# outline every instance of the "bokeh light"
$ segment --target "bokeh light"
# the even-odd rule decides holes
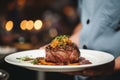
[[[58,33],[56,29],[55,28],[51,28],[49,31],[49,35],[52,37],[54,37],[58,35]]]
[[[40,30],[41,29],[43,24],[41,20],[36,20],[34,24],[35,31],[36,30]]]
[[[27,20],[23,20],[22,22],[21,20],[20,27],[22,30],[26,30],[27,22]]]
[[[32,20],[28,20],[30,21],[27,21],[26,29],[28,30],[32,30],[34,26],[34,22]]]
[[[13,25],[14,25],[13,21],[7,21],[5,25],[5,28],[7,31],[11,31],[13,29]]]

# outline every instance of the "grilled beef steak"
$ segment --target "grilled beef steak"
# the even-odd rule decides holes
[[[80,52],[77,46],[69,40],[69,38],[65,36],[60,36],[56,38],[51,42],[52,43],[48,45],[45,50],[46,51],[46,55],[45,60],[48,62],[52,62],[58,64],[60,64],[63,65],[61,64],[66,65],[64,64],[68,65],[67,64],[79,62]]]

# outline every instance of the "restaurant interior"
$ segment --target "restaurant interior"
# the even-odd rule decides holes
[[[0,0],[0,76],[2,75],[2,71],[6,72],[7,73],[3,76],[5,77],[0,77],[0,80],[73,80],[74,77],[72,76],[61,73],[53,72],[43,72],[31,70],[6,63],[4,60],[4,59],[7,55],[12,54],[16,52],[28,50],[38,49],[43,46],[47,44],[55,37],[59,35],[71,35],[73,30],[75,27],[79,22],[79,16],[77,8],[77,0]],[[6,79],[1,79],[4,78]]]

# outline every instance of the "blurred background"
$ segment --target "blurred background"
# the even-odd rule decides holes
[[[43,72],[32,71],[19,67],[18,67],[11,65],[8,64],[3,60],[6,55],[11,54],[15,52],[22,51],[26,50],[37,49],[44,45],[48,43],[55,37],[59,35],[65,34],[66,35],[71,35],[72,32],[76,25],[80,22],[79,19],[79,15],[77,7],[78,7],[77,0],[0,0],[0,69],[2,69],[6,71],[10,74],[10,76],[8,80],[62,80],[60,79],[65,80],[70,79],[68,80],[73,80],[73,76],[69,76],[64,74],[59,73],[55,73],[45,72],[43,75]]]

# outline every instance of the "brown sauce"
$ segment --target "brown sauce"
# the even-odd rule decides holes
[[[71,66],[78,65],[89,64],[93,64],[91,62],[83,57],[82,58],[81,56],[79,61],[75,63],[71,63],[67,64],[57,63],[49,62],[45,61],[45,58],[41,57],[37,58],[38,62],[35,64],[40,65],[49,65],[53,66],[57,65],[55,66],[59,65],[57,66],[62,65],[66,65]]]

